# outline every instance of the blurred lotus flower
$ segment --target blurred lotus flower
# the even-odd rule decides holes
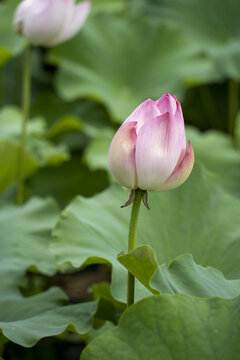
[[[28,39],[31,44],[36,45],[40,45],[48,47],[58,44],[67,40],[74,36],[84,24],[90,10],[90,1],[83,1],[76,5],[74,0],[24,0],[19,5],[15,13],[14,21],[14,25],[17,31]]]
[[[184,121],[181,106],[174,95],[165,94],[159,100],[155,101],[149,99],[142,103],[126,120],[116,133],[112,141],[109,152],[109,164],[110,170],[118,183],[126,188],[133,189],[139,188],[143,190],[156,191],[166,190],[175,188],[181,185],[188,177],[192,170],[194,162],[194,153],[190,141],[186,152],[186,139],[184,125]]]

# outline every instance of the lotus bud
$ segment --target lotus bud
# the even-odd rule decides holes
[[[189,142],[186,150],[186,139],[183,116],[181,106],[176,97],[169,94],[165,94],[158,101],[147,100],[138,106],[130,116],[124,122],[115,135],[110,146],[108,159],[110,170],[113,176],[120,185],[129,189],[140,189],[154,192],[172,189],[181,185],[188,177],[192,170],[194,162],[194,153],[191,143]]]
[[[74,0],[23,0],[19,5],[16,10],[14,18],[14,25],[19,34],[25,36],[32,45],[39,45],[47,47],[50,47],[65,41],[69,39],[75,35],[83,25],[90,11],[90,1],[83,1],[76,5]]]

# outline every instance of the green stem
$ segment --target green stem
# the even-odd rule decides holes
[[[18,205],[22,204],[24,195],[24,167],[25,153],[27,133],[27,124],[29,116],[30,102],[30,84],[31,80],[30,76],[31,54],[31,50],[30,45],[26,50],[24,61],[23,70],[23,77],[22,100],[22,120],[21,135],[21,139],[19,157],[18,167],[17,180],[18,181],[17,196],[16,201]]]
[[[135,198],[132,207],[129,230],[128,245],[128,253],[136,247],[136,237],[138,218],[141,201],[142,195],[143,195],[143,191],[139,189],[135,189]],[[135,279],[133,275],[129,272],[128,273],[128,278],[127,299],[127,305],[128,307],[134,303],[134,295]]]
[[[238,109],[238,82],[232,79],[230,79],[229,82],[229,131],[230,135],[234,138],[235,132],[235,125]]]

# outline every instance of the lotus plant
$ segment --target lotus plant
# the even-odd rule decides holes
[[[13,23],[17,32],[28,40],[29,45],[49,47],[59,44],[73,37],[82,27],[90,11],[90,1],[88,0],[75,4],[75,0],[23,0],[16,9]],[[28,45],[26,52],[23,70],[23,85],[22,92],[23,114],[21,136],[21,141],[17,177],[18,181],[18,185],[16,201],[19,205],[23,202],[24,186],[24,158],[26,142],[26,135],[27,123],[29,115],[30,101],[30,76],[31,54],[31,49]]]
[[[136,232],[138,213],[142,197],[145,205],[149,208],[147,201],[147,191],[155,192],[173,189],[183,184],[190,174],[192,170],[194,162],[194,154],[191,142],[188,143],[186,150],[186,139],[183,114],[180,103],[174,95],[166,94],[156,101],[149,99],[139,105],[129,117],[124,122],[115,135],[110,146],[109,153],[109,167],[112,174],[118,183],[124,187],[131,190],[131,194],[129,199],[122,207],[127,206],[133,202],[129,233],[129,251],[134,250],[136,243]],[[132,304],[134,300],[134,277],[129,273],[128,284],[128,305]]]

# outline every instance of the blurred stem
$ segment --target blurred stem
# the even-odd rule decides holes
[[[17,180],[18,181],[17,196],[16,201],[18,205],[22,204],[24,195],[24,166],[26,145],[27,129],[27,124],[29,116],[30,102],[30,88],[31,80],[30,76],[31,56],[31,49],[29,45],[26,50],[23,67],[23,76],[22,99],[22,118],[21,133],[21,137],[19,157],[18,167]]]
[[[229,129],[229,133],[234,139],[235,133],[235,124],[238,111],[238,82],[232,79],[231,78],[229,81],[229,116],[228,121]]]
[[[136,247],[136,236],[139,212],[143,191],[139,189],[135,189],[135,198],[133,202],[131,214],[129,230],[128,245],[128,253]],[[127,307],[128,307],[134,303],[134,294],[135,282],[135,278],[129,271],[128,273],[128,277],[127,298]]]

